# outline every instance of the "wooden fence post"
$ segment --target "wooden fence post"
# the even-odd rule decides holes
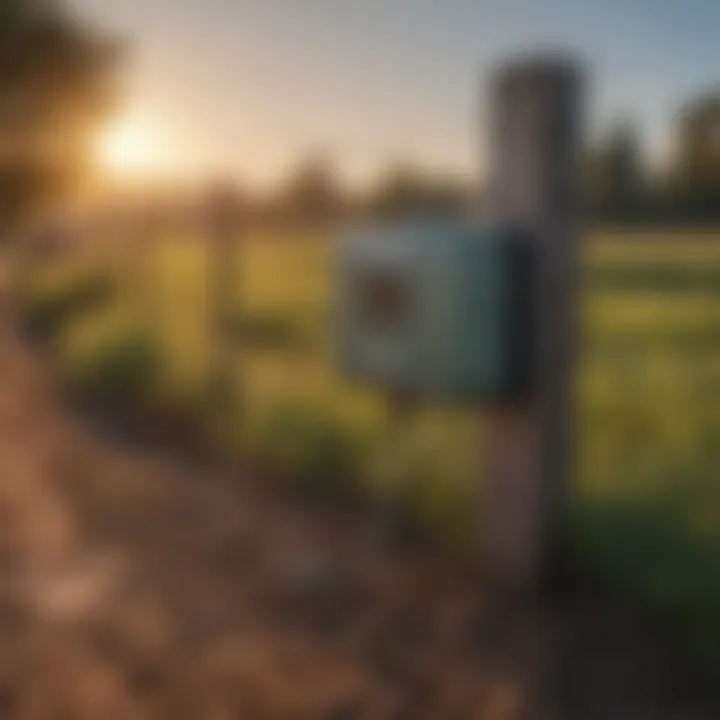
[[[494,579],[510,589],[529,590],[554,569],[567,492],[573,465],[572,447],[577,253],[579,242],[579,156],[583,75],[580,65],[565,57],[528,57],[499,67],[494,76],[491,103],[491,130],[492,174],[490,186],[490,205],[492,220],[530,233],[538,249],[538,274],[533,287],[536,337],[532,394],[524,400],[494,405],[487,414],[486,457],[486,527],[485,547],[489,568]]]
[[[209,199],[208,276],[209,327],[211,355],[210,368],[210,383],[211,403],[217,430],[222,435],[228,430],[227,423],[232,412],[238,409],[239,398],[235,384],[234,371],[236,356],[232,325],[235,321],[237,289],[237,253],[241,230],[239,223],[239,198],[231,184],[218,184],[211,190]]]

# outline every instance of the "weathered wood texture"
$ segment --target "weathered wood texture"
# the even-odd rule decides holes
[[[573,395],[576,334],[575,329],[577,253],[579,241],[579,177],[578,166],[582,112],[583,81],[581,68],[570,59],[541,57],[525,59],[499,68],[492,81],[491,122],[492,176],[490,186],[491,215],[495,221],[528,231],[538,245],[538,270],[533,289],[536,297],[534,377],[533,390],[526,399],[493,407],[487,416],[485,506],[486,517],[484,542],[489,566],[498,582],[521,588],[531,588],[547,574],[557,556],[558,538],[573,465]]]

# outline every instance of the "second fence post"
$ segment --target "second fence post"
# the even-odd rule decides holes
[[[232,185],[219,184],[210,191],[208,214],[208,281],[210,366],[209,372],[212,425],[220,440],[226,441],[230,422],[238,410],[241,399],[236,384],[236,348],[234,328],[237,318],[237,294],[239,265],[238,254],[241,232],[239,199]]]
[[[494,75],[491,102],[491,214],[497,223],[527,232],[536,244],[538,267],[533,287],[535,315],[532,393],[526,399],[498,404],[489,409],[486,442],[486,534],[484,542],[490,567],[497,581],[515,588],[528,588],[544,578],[558,556],[558,540],[573,464],[572,453],[577,253],[579,242],[579,153],[581,122],[582,70],[577,63],[566,58],[536,57],[504,65]]]

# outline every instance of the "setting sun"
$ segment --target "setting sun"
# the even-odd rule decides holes
[[[136,116],[126,116],[116,120],[105,128],[98,138],[95,150],[97,162],[103,170],[115,174],[128,176],[148,174],[158,169],[161,161],[161,152],[156,132],[150,123]]]

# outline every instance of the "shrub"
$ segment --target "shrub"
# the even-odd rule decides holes
[[[75,371],[73,385],[84,399],[119,410],[138,410],[147,404],[159,378],[161,367],[161,360],[157,346],[144,335],[132,330],[126,332],[99,345],[88,355]]]
[[[261,428],[255,436],[255,452],[267,463],[288,475],[297,486],[314,494],[336,497],[348,495],[356,490],[360,459],[357,446],[342,426],[331,418],[322,415],[315,409],[295,403],[279,404],[269,411]]]
[[[66,325],[77,316],[105,304],[112,298],[115,288],[111,277],[106,274],[89,273],[78,275],[61,285],[50,288],[30,290],[21,299],[21,312],[24,326],[31,335],[39,340],[48,342],[54,340]]]
[[[464,472],[450,472],[447,455],[429,438],[416,432],[388,439],[377,449],[368,469],[378,501],[383,503],[393,514],[394,520],[399,526],[416,530],[422,535],[430,535],[446,549],[457,556],[466,556],[474,551],[473,529],[476,524],[479,511],[477,499],[473,497],[472,484],[464,480]]]

